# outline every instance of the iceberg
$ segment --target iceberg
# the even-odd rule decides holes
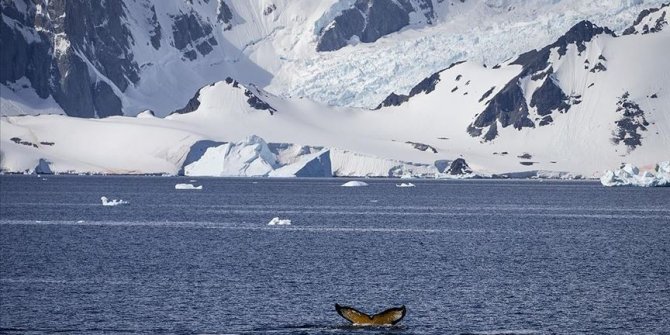
[[[635,166],[631,164],[625,164],[616,170],[607,170],[600,179],[602,185],[609,187],[620,186],[658,187],[666,187],[670,186],[670,161],[664,161],[657,164],[653,172],[649,171],[646,171],[641,174],[639,169]]]
[[[102,205],[105,206],[116,206],[120,205],[129,204],[129,202],[121,199],[115,199],[109,200],[106,196],[102,196],[101,199]]]
[[[412,183],[402,183],[400,184],[396,184],[396,187],[403,188],[415,187],[416,186]]]
[[[340,185],[343,187],[361,187],[368,186],[370,185],[366,183],[361,181],[350,181]]]
[[[270,150],[266,142],[261,138],[252,134],[244,140],[236,143],[227,143],[216,146],[208,147],[201,156],[200,158],[185,166],[184,167],[184,174],[190,176],[227,176],[240,177],[244,176],[259,177],[267,176],[269,173],[277,168],[277,163],[275,155]]]
[[[203,188],[203,186],[202,185],[196,186],[192,184],[188,183],[179,183],[175,185],[175,189],[180,190],[202,190]]]
[[[273,217],[268,223],[268,225],[291,225],[291,220],[289,219],[281,219],[278,217]]]

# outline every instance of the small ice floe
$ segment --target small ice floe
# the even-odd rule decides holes
[[[657,164],[653,172],[647,171],[640,173],[639,169],[631,164],[624,164],[618,169],[613,171],[607,170],[604,175],[600,178],[602,185],[610,187],[617,186],[629,186],[652,187],[670,187],[670,161],[665,161]]]
[[[106,196],[102,196],[101,199],[102,205],[105,206],[116,206],[120,205],[129,204],[129,202],[121,199],[115,199],[109,200]]]
[[[188,183],[179,183],[175,185],[175,189],[180,190],[202,190],[203,188],[203,186],[202,185],[196,186],[192,184]]]
[[[279,217],[275,217],[267,223],[269,224],[267,225],[291,225],[291,220],[289,219],[280,219]]]
[[[405,188],[414,187],[416,186],[412,183],[402,183],[400,184],[396,184],[396,187]]]
[[[80,224],[86,222],[83,220],[78,220],[76,223]]]
[[[350,181],[340,185],[343,187],[360,187],[369,186],[367,183],[360,181]]]

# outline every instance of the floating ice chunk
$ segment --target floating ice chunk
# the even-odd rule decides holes
[[[360,181],[350,181],[340,185],[343,187],[358,187],[369,186],[367,183]]]
[[[196,186],[192,184],[186,183],[179,183],[175,185],[175,189],[180,190],[202,190],[203,188],[203,186],[202,185]]]
[[[274,217],[269,223],[268,221],[268,225],[291,225],[291,220],[289,219],[281,219],[277,217]]]
[[[416,186],[412,183],[402,183],[400,184],[396,184],[396,187],[405,188],[411,187],[415,187]]]
[[[121,199],[115,199],[109,200],[106,196],[102,196],[101,199],[102,205],[105,206],[115,206],[120,205],[129,204],[129,202]]]
[[[638,168],[630,164],[625,164],[619,169],[613,171],[607,170],[603,176],[600,179],[602,185],[610,187],[615,186],[629,186],[652,187],[659,187],[670,186],[670,161],[665,161],[656,165],[654,172],[646,171],[641,174]]]

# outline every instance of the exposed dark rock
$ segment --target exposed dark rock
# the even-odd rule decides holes
[[[246,88],[234,79],[227,77],[225,80],[225,82],[235,88],[244,89],[244,95],[248,98],[247,102],[249,106],[255,109],[262,110],[267,110],[272,116],[277,110],[252,91],[253,90],[257,92],[258,94],[263,95],[263,92],[253,85],[250,85],[250,89]]]
[[[152,16],[149,22],[153,28],[149,33],[152,46],[157,50],[160,48],[160,43],[162,36],[162,28],[157,18],[155,7],[152,5],[150,9]]]
[[[554,80],[553,76],[549,76],[539,88],[533,93],[530,104],[531,107],[537,107],[537,113],[542,116],[549,115],[555,110],[562,112],[566,112],[570,107],[568,98],[556,84]]]
[[[523,162],[518,162],[522,165],[527,166],[531,166],[537,163],[538,162],[534,162],[522,161]]]
[[[122,105],[121,101],[118,96],[114,94],[113,90],[105,81],[100,81],[93,85],[94,89],[93,100],[94,106],[97,112],[97,116],[101,118],[116,115],[123,115],[122,110]]]
[[[174,17],[172,30],[174,41],[174,47],[182,51],[187,59],[192,60],[197,59],[197,54],[194,49],[197,49],[202,55],[206,55],[212,51],[210,40],[215,39],[212,34],[212,29],[211,25],[203,21],[197,14],[192,12],[187,14],[182,14]]]
[[[506,127],[510,125],[517,129],[525,127],[534,127],[533,123],[528,117],[528,108],[521,88],[516,81],[511,81],[498,93],[494,97],[488,104],[484,111],[478,116],[468,129],[471,136],[480,136],[482,128],[489,127],[484,139],[488,142],[497,136],[497,131],[496,120],[499,121],[502,127]]]
[[[196,48],[202,55],[206,55],[210,53],[213,49],[211,45],[206,41],[204,41],[197,45],[196,44]]]
[[[547,77],[544,84],[533,95],[531,102],[531,107],[538,106],[541,111],[548,114],[555,109],[566,111],[569,107],[566,96],[552,80],[551,75],[554,71],[548,61],[552,50],[556,49],[560,56],[566,55],[568,45],[576,45],[580,53],[586,49],[586,42],[590,41],[599,34],[608,34],[614,36],[613,32],[607,28],[599,27],[587,21],[582,21],[574,26],[556,41],[540,50],[532,50],[521,55],[511,64],[517,64],[522,66],[521,72],[504,86],[487,104],[485,109],[467,128],[468,133],[474,137],[481,136],[484,128],[489,127],[484,137],[484,141],[490,141],[497,136],[497,121],[503,128],[510,125],[519,130],[525,127],[535,128],[535,124],[529,117],[529,107],[519,83],[523,79],[529,77],[535,80]]]
[[[467,163],[463,158],[458,158],[452,162],[450,166],[446,171],[445,173],[451,175],[458,175],[471,174],[472,170]]]
[[[546,71],[544,71],[534,74],[531,76],[531,80],[535,81],[544,79],[548,76],[552,74],[553,74],[553,67],[550,66]]]
[[[41,140],[40,145],[51,146],[55,145],[55,142],[42,141]]]
[[[265,8],[263,12],[264,17],[265,16],[269,15],[275,11],[277,7],[276,6],[275,4],[271,4]]]
[[[415,149],[422,151],[426,151],[429,150],[433,152],[434,153],[438,153],[437,149],[435,147],[425,144],[416,142],[406,141],[405,143],[412,145]]]
[[[493,123],[489,128],[489,129],[485,135],[483,137],[485,141],[490,141],[496,138],[498,133],[497,130],[497,123]]]
[[[267,103],[260,98],[251,91],[247,89],[246,88],[244,94],[248,97],[247,102],[249,105],[251,107],[258,110],[267,110],[272,116],[277,110]]]
[[[218,0],[217,15],[217,21],[220,23],[224,23],[225,25],[224,30],[228,30],[232,28],[232,24],[233,14],[230,8],[224,1],[225,0]]]
[[[653,99],[659,98],[658,97],[658,95],[657,94],[653,94],[649,97]]]
[[[355,36],[363,43],[373,42],[381,37],[398,31],[409,24],[409,13],[419,11],[423,13],[428,23],[432,23],[434,13],[431,0],[417,0],[413,2],[419,5],[415,9],[411,0],[357,0],[351,8],[343,11],[319,33],[319,38],[317,44],[317,51],[334,51],[346,46],[351,38]]]
[[[38,145],[28,141],[25,141],[18,137],[13,137],[9,140],[17,144],[34,147],[37,148],[38,146]]]
[[[393,93],[391,93],[388,97],[384,99],[381,104],[376,107],[376,109],[379,109],[383,107],[392,106],[399,106],[403,103],[408,101],[410,97],[407,95],[400,95]]]
[[[186,52],[185,51],[183,55],[186,59],[193,60],[197,59],[197,52],[194,50],[190,50]]]
[[[460,81],[460,80],[462,77],[463,76],[459,74],[455,79],[456,81]]]
[[[238,87],[239,85],[239,83],[235,80],[230,77],[227,77],[225,80],[225,82],[233,87]]]
[[[439,71],[424,79],[411,89],[408,95],[400,95],[392,93],[379,104],[375,109],[379,109],[383,107],[394,106],[399,106],[403,103],[409,101],[410,98],[418,94],[423,93],[428,94],[435,90],[436,85],[440,82],[440,73],[453,67],[460,64],[464,63],[464,61],[460,61],[452,64],[445,69]]]
[[[93,95],[91,91],[92,85],[91,80],[86,63],[73,53],[70,53],[58,58],[57,69],[55,77],[59,80],[53,89],[52,96],[67,113],[68,115],[78,117],[95,117],[95,107],[93,101]],[[68,74],[62,77],[61,74]]]
[[[479,102],[481,102],[487,98],[492,94],[495,89],[495,86],[493,86],[487,91],[486,91],[478,101]]]
[[[365,16],[355,7],[347,10],[343,11],[341,15],[335,18],[333,23],[321,33],[317,45],[317,51],[332,51],[340,49],[347,45],[349,40],[354,36],[362,35],[362,31],[365,27]]]
[[[524,154],[517,156],[518,158],[527,159],[531,159],[532,157],[532,155],[528,153],[524,153]]]
[[[549,115],[545,115],[541,120],[540,119],[539,126],[543,126],[551,124],[553,122],[553,118]]]
[[[100,73],[122,92],[131,84],[136,83],[139,79],[139,67],[134,60],[131,48],[134,40],[126,24],[126,9],[123,0],[91,1],[73,0],[71,1],[51,1],[47,3],[23,1],[26,11],[22,12],[16,9],[17,1],[4,1],[0,4],[3,15],[12,20],[16,25],[10,27],[4,19],[0,21],[0,36],[3,42],[0,51],[0,82],[4,84],[15,81],[23,76],[27,77],[38,96],[45,98],[51,95],[69,116],[96,117],[95,100],[106,101],[116,101],[108,95],[114,91],[99,86],[97,78],[91,77],[90,73]],[[121,114],[122,110],[121,104],[111,103],[104,113],[112,115]],[[33,35],[28,43],[24,34]],[[94,97],[99,92],[105,95],[99,99]],[[43,7],[39,12],[36,8],[36,3]],[[159,34],[154,26],[154,35]]]
[[[458,90],[458,86],[454,87],[451,91],[451,93],[456,92],[454,91]]]
[[[200,105],[199,97],[200,93],[199,89],[192,98],[187,102],[186,106],[171,113],[172,114],[185,114],[190,113],[196,110],[197,110]]]
[[[658,8],[646,9],[642,11],[632,25],[623,31],[623,35],[640,34],[645,34],[658,32],[662,30],[664,26],[668,25],[666,16],[670,3],[667,3]],[[660,15],[650,15],[652,14],[657,13],[661,10]],[[641,23],[644,21],[648,22],[644,24]]]
[[[617,127],[613,132],[612,143],[617,144],[624,143],[630,152],[642,144],[642,138],[641,131],[647,131],[646,127],[650,126],[645,117],[645,113],[638,104],[629,99],[629,93],[627,92],[623,95],[622,95],[617,103],[616,113],[621,115],[621,119],[615,122]]]
[[[607,69],[601,62],[597,63],[590,71],[592,73],[604,71],[608,70]]]

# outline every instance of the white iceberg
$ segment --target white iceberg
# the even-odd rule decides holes
[[[369,186],[367,183],[360,181],[350,181],[340,185],[343,187],[360,187]]]
[[[402,188],[415,187],[415,184],[411,183],[402,183],[400,184],[396,184],[396,187]]]
[[[620,168],[613,171],[609,170],[605,171],[605,174],[600,178],[601,184],[608,187],[619,186],[659,187],[665,187],[670,186],[670,161],[664,161],[656,165],[654,172],[648,171],[644,171],[641,175],[639,169],[631,164],[625,164]]]
[[[268,225],[291,225],[291,220],[289,219],[281,219],[278,217],[274,217],[269,223],[268,221]]]
[[[202,185],[196,186],[192,184],[188,183],[179,183],[175,185],[175,189],[180,190],[202,190],[203,188],[203,186]]]
[[[120,205],[129,204],[129,202],[121,199],[115,199],[109,200],[106,196],[102,196],[101,199],[102,205],[105,206],[116,206]]]

